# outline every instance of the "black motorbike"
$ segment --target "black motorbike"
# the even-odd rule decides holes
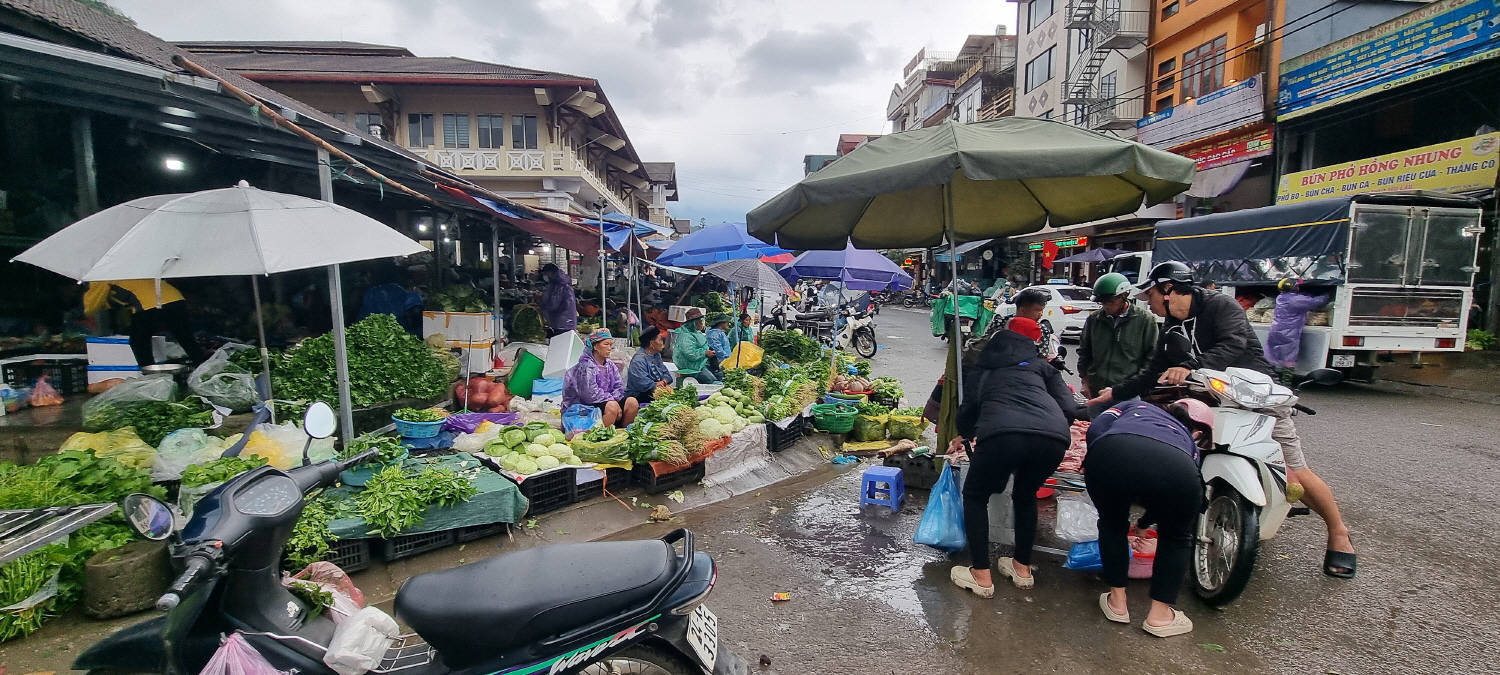
[[[397,638],[371,673],[401,675],[468,675],[588,673],[747,673],[747,662],[719,644],[717,617],[702,604],[717,580],[716,564],[708,554],[694,550],[692,533],[681,528],[660,539],[542,546],[408,579],[395,597],[395,613],[415,633]],[[279,578],[284,547],[309,495],[337,484],[341,471],[375,458],[374,450],[344,461],[327,461],[283,471],[266,465],[229,480],[199,501],[182,531],[175,532],[169,507],[146,495],[130,495],[123,506],[130,525],[149,540],[170,540],[173,562],[181,573],[156,604],[166,614],[119,631],[83,651],[71,666],[78,670],[194,675],[202,670],[227,634],[238,632],[278,670],[306,675],[337,675],[322,660],[336,627],[326,612],[319,613],[283,587]],[[315,403],[304,422],[310,437],[331,437],[335,424],[331,408]]]

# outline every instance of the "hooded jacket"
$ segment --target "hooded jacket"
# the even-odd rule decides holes
[[[541,306],[540,308],[548,327],[554,331],[564,331],[576,329],[577,322],[576,298],[569,275],[559,269],[553,273],[543,290]]]
[[[1077,407],[1073,396],[1056,369],[1038,356],[1036,344],[1024,336],[1004,329],[994,336],[979,355],[976,364],[964,372],[964,402],[958,411],[957,428],[962,437],[982,439],[1001,433],[1028,433],[1055,439],[1065,443],[1070,441],[1070,419]]]
[[[1231,367],[1244,368],[1271,375],[1273,370],[1263,353],[1262,345],[1249,323],[1244,308],[1230,295],[1195,287],[1187,319],[1178,319],[1169,315],[1161,327],[1156,351],[1147,367],[1114,387],[1112,393],[1113,400],[1122,401],[1148,393],[1167,369],[1174,367],[1221,370]]]
[[[1101,310],[1095,312],[1085,321],[1078,348],[1078,372],[1096,392],[1115,385],[1139,372],[1141,368],[1150,362],[1156,348],[1158,329],[1156,318],[1148,311],[1130,303],[1125,314],[1119,318],[1108,316]]]

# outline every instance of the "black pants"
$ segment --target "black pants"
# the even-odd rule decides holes
[[[1037,511],[1035,494],[1063,460],[1068,443],[1060,439],[1029,433],[1004,433],[981,439],[975,451],[970,454],[971,463],[962,491],[963,495],[965,526],[973,569],[986,569],[990,568],[988,504],[992,495],[1003,492],[1011,476],[1015,476],[1012,499],[1015,524],[1015,561],[1029,565],[1036,532]]]
[[[201,348],[197,343],[188,320],[185,301],[175,301],[163,304],[161,308],[138,311],[132,315],[129,337],[131,349],[138,365],[142,367],[156,363],[152,346],[153,336],[169,332],[184,350],[193,365],[201,364],[206,358]]]
[[[1104,579],[1111,588],[1126,586],[1131,555],[1128,542],[1129,514],[1132,503],[1146,507],[1148,519],[1154,522],[1159,536],[1151,583],[1150,598],[1159,602],[1174,604],[1191,562],[1194,529],[1202,501],[1203,487],[1201,475],[1196,462],[1179,448],[1151,438],[1130,434],[1116,434],[1103,437],[1089,447],[1083,465],[1087,480],[1088,492],[1099,513],[1098,526]]]

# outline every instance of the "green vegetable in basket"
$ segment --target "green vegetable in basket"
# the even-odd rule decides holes
[[[392,416],[395,419],[408,422],[423,423],[439,422],[449,417],[447,412],[434,408],[420,409],[408,408],[398,409]]]

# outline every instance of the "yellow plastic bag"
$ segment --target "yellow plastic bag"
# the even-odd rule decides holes
[[[79,432],[70,436],[60,447],[59,452],[78,451],[97,451],[108,448],[109,432],[90,433],[86,432]]]
[[[250,438],[240,454],[245,456],[256,455],[267,459],[270,465],[284,470],[298,466],[300,462],[300,448],[295,457],[279,442],[262,431],[257,430],[250,433]]]
[[[721,363],[721,367],[728,369],[746,369],[761,366],[764,350],[753,343],[741,341],[734,347],[728,359]]]
[[[72,450],[91,451],[97,456],[103,458],[110,458],[132,468],[152,468],[156,455],[156,450],[144,442],[130,426],[115,431],[94,433],[78,432],[69,437],[59,449],[64,452]]]

